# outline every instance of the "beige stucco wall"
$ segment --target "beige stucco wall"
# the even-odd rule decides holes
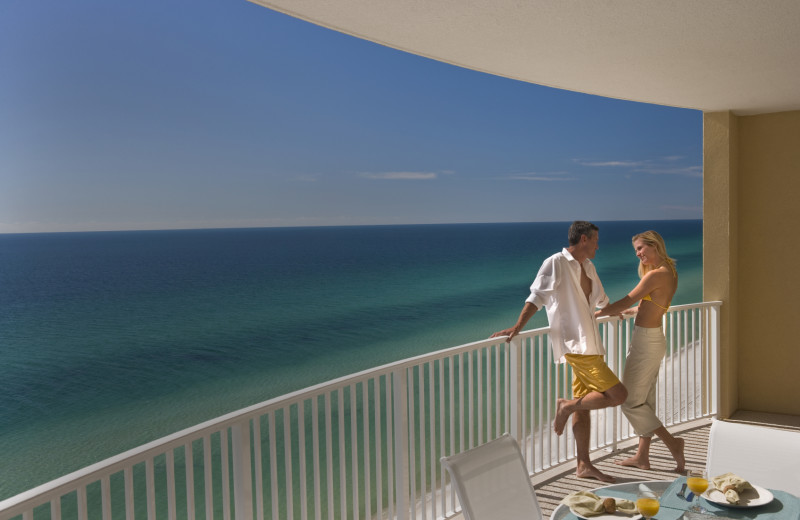
[[[800,363],[800,339],[795,331],[798,320],[797,303],[800,299],[800,272],[797,260],[800,255],[800,241],[795,230],[800,222],[800,117],[800,111],[738,117],[728,113],[706,113],[704,120],[704,300],[723,300],[722,323],[722,392],[721,415],[725,417],[737,409],[800,415],[800,400],[796,392]]]

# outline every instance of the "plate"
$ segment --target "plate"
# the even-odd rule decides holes
[[[768,490],[757,485],[751,484],[753,488],[740,493],[740,504],[732,504],[727,501],[724,494],[715,488],[710,488],[705,492],[701,496],[710,502],[722,506],[734,508],[749,508],[756,507],[770,503],[774,498],[772,493]]]
[[[587,520],[637,520],[642,518],[642,515],[637,513],[632,515],[627,515],[619,512],[611,514],[607,513],[599,515],[588,517],[582,516],[570,507],[570,512],[577,517]],[[601,499],[610,498],[605,496],[600,496]],[[618,497],[610,497],[616,499]]]

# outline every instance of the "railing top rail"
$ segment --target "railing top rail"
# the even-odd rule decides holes
[[[707,302],[693,303],[689,304],[671,305],[667,313],[696,309],[718,307],[723,303],[720,301],[709,301]],[[600,323],[611,321],[619,320],[618,316],[604,316],[596,320]]]
[[[15,516],[7,514],[13,509],[17,515],[34,504],[38,504],[41,496],[52,496],[61,492],[67,492],[78,486],[95,481],[102,475],[113,473],[212,433],[217,432],[239,422],[247,420],[316,396],[372,378],[379,377],[433,360],[451,356],[503,342],[503,338],[492,338],[478,341],[390,363],[345,376],[273,398],[221,416],[155,440],[43,484],[0,502],[1,517],[9,518]],[[526,335],[540,334],[550,330],[545,328],[534,331],[526,331]]]
[[[11,518],[40,503],[42,498],[68,492],[82,485],[96,481],[103,475],[111,474],[165,452],[226,428],[232,425],[356,383],[376,378],[436,360],[459,355],[463,353],[506,342],[506,336],[481,340],[401,360],[338,378],[264,401],[199,424],[153,441],[104,460],[24,492],[0,502],[0,518]],[[699,308],[719,306],[722,302],[714,301],[672,306],[670,312]],[[516,337],[527,338],[549,333],[549,326],[522,332]],[[598,321],[611,321],[617,317],[605,317]]]

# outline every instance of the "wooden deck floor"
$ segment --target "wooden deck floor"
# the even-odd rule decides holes
[[[661,441],[656,438],[651,446],[651,470],[646,470],[616,465],[614,461],[631,456],[636,450],[636,440],[628,441],[615,452],[596,451],[592,455],[593,462],[602,472],[615,476],[618,482],[648,480],[672,480],[678,475],[673,472],[674,462],[669,452]],[[593,479],[580,479],[574,476],[575,463],[571,462],[537,477],[532,481],[545,519],[549,518],[552,512],[566,495],[575,491],[593,489],[606,484]],[[707,443],[711,419],[702,419],[670,430],[675,435],[685,440],[686,468],[704,467],[706,462]]]

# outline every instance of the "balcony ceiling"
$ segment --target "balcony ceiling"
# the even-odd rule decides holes
[[[363,0],[250,0],[261,5],[313,23],[380,44],[458,66],[541,85],[621,99],[710,111],[733,110],[738,116],[800,109],[800,0]]]

